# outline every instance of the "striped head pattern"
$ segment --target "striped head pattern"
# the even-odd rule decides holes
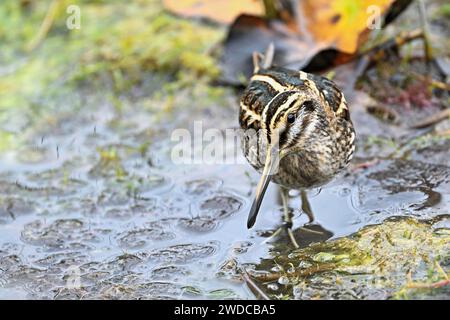
[[[268,69],[260,69],[252,78],[240,101],[240,124],[243,129],[263,130],[267,135],[267,141],[271,141],[275,133],[280,135],[279,141],[280,150],[287,148],[304,139],[318,130],[322,130],[331,122],[339,118],[350,122],[347,104],[343,95],[333,82],[326,78],[310,74],[304,72],[272,67]]]
[[[332,81],[324,77],[277,67],[257,68],[241,98],[239,119],[241,128],[245,130],[252,129],[265,137],[266,144],[257,146],[257,152],[258,164],[252,163],[258,170],[262,169],[262,177],[257,187],[256,196],[249,215],[248,228],[254,224],[264,194],[269,182],[275,174],[280,159],[291,153],[303,153],[305,157],[314,156],[317,161],[317,166],[327,172],[337,172],[347,164],[353,155],[355,135],[351,121],[346,101],[342,93]],[[250,160],[248,156],[249,150],[244,146],[245,156]]]

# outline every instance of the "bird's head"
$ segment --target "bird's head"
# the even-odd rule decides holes
[[[265,163],[262,175],[257,186],[255,198],[248,217],[247,227],[251,228],[254,224],[266,190],[273,175],[277,173],[278,167],[282,158],[301,149],[304,144],[320,130],[326,117],[324,110],[321,106],[322,99],[311,90],[306,89],[301,91],[297,90],[282,92],[275,96],[265,108],[262,114],[261,126],[265,135],[266,141]]]

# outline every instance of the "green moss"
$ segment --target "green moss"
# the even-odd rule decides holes
[[[438,15],[443,17],[450,18],[450,4],[446,3],[440,6],[437,12]]]
[[[381,137],[382,136],[368,136],[367,139],[367,144],[368,146],[372,145],[385,146],[393,148],[396,148],[397,146],[396,142],[393,139]]]
[[[0,153],[11,148],[13,144],[14,138],[13,134],[3,131],[0,130]]]
[[[82,63],[78,71],[74,76],[77,79],[85,79],[86,75],[92,76],[104,72],[112,72],[116,70],[120,70],[133,80],[140,79],[141,72],[149,70],[173,73],[183,70],[183,72],[191,72],[198,76],[217,77],[218,71],[214,59],[207,54],[208,49],[223,37],[223,30],[205,26],[192,22],[178,19],[165,13],[160,6],[150,2],[150,4],[126,4],[127,7],[116,5],[110,9],[115,14],[122,11],[123,15],[105,27],[101,27],[93,30],[85,30],[80,34],[73,35],[80,41],[92,44],[86,52],[81,57]],[[93,21],[97,18],[97,8],[92,8],[85,13],[86,24],[98,25]]]
[[[278,266],[278,269],[291,271],[265,276],[266,279],[282,277],[287,277],[291,283],[287,286],[294,290],[298,285],[303,290],[307,291],[310,297],[332,298],[338,296],[345,298],[349,288],[353,288],[357,284],[364,291],[351,298],[370,298],[372,293],[382,289],[388,297],[399,298],[409,296],[414,289],[410,285],[406,274],[411,273],[418,281],[431,284],[443,279],[448,271],[436,271],[438,263],[447,259],[450,251],[450,234],[446,232],[436,232],[429,223],[408,218],[387,220],[382,225],[367,226],[352,236],[338,239],[328,242],[312,244],[308,247],[296,250],[287,256],[277,256],[273,265],[268,267]],[[426,290],[434,290],[430,287]]]
[[[94,176],[113,177],[118,180],[120,180],[127,176],[127,172],[125,170],[122,165],[122,161],[117,151],[114,147],[109,148],[98,148],[98,151],[100,158],[96,165],[90,170],[90,174]]]
[[[212,88],[209,84],[219,73],[215,60],[209,53],[212,47],[220,41],[225,33],[225,29],[206,25],[193,21],[180,19],[165,12],[160,1],[114,1],[60,0],[49,30],[31,52],[27,48],[38,38],[41,26],[46,17],[52,1],[28,1],[3,0],[0,9],[0,66],[0,97],[0,130],[6,131],[5,126],[14,118],[20,123],[27,123],[27,128],[34,128],[48,115],[53,115],[64,110],[81,113],[86,104],[81,102],[87,93],[107,97],[107,102],[113,105],[119,117],[127,105],[124,101],[131,90],[142,85],[149,93],[140,101],[145,106],[149,100],[152,107],[157,107],[156,113],[170,113],[178,101],[179,90],[184,90],[188,96],[199,97],[204,104],[221,98],[222,88]],[[66,9],[69,4],[79,6],[81,11],[81,29],[69,30],[66,26]],[[3,137],[1,144],[3,149],[11,147],[10,138]],[[154,84],[147,84],[148,79],[162,78]],[[22,136],[33,136],[28,132],[22,132]],[[161,90],[150,86],[160,86]]]
[[[392,157],[400,158],[405,159],[409,159],[414,152],[420,152],[420,150],[424,150],[428,148],[436,148],[440,146],[445,144],[450,138],[450,134],[435,134],[435,132],[421,135],[414,138],[397,148],[397,149],[392,155]]]

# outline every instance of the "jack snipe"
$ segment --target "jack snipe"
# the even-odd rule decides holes
[[[262,176],[258,184],[254,201],[249,214],[247,226],[251,228],[254,224],[266,189],[271,180],[279,185],[283,202],[285,227],[294,246],[298,246],[292,232],[292,219],[288,204],[288,193],[290,189],[301,190],[302,200],[302,210],[313,220],[312,213],[306,195],[305,189],[321,186],[333,179],[349,162],[353,156],[355,135],[345,98],[335,84],[327,78],[302,72],[271,66],[274,50],[272,44],[264,55],[255,53],[253,57],[254,67],[254,74],[241,98],[239,118],[240,126],[245,132],[242,141],[242,148],[247,160]]]

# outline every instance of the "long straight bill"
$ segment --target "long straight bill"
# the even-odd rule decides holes
[[[273,146],[269,151],[266,157],[264,169],[256,190],[256,195],[249,213],[247,224],[247,227],[250,229],[254,224],[256,220],[263,198],[272,176],[275,172],[278,166],[279,159],[278,152],[278,144],[275,149]]]

